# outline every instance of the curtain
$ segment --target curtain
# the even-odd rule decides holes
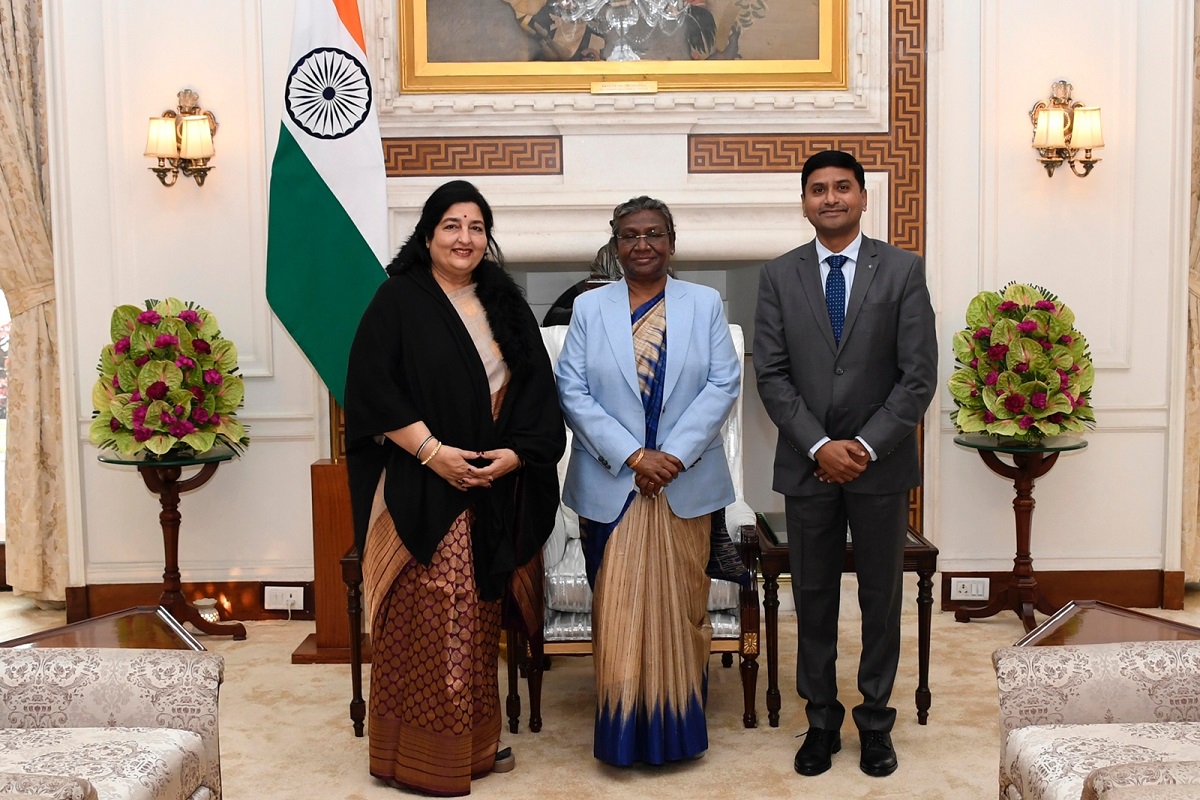
[[[1187,582],[1200,581],[1200,105],[1194,104],[1192,120],[1191,183],[1191,232],[1189,258],[1188,358],[1185,417],[1185,461],[1183,493],[1182,568]],[[1200,98],[1200,32],[1193,28],[1194,43],[1193,78],[1195,97]],[[1200,20],[1200,0],[1194,0],[1194,13]]]
[[[67,538],[62,477],[63,448],[56,344],[56,312],[50,220],[46,138],[46,110],[42,24],[42,0],[0,0],[0,207],[6,211],[0,226],[0,286],[6,294],[12,318],[9,358],[9,401],[6,480],[7,579],[16,592],[41,601],[64,602],[67,579]]]

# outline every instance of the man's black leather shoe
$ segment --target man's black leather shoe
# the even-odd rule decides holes
[[[794,763],[795,770],[800,774],[813,777],[830,769],[832,764],[832,754],[838,752],[841,747],[840,735],[838,731],[814,727],[810,727],[806,735],[805,740],[795,756]]]
[[[860,731],[861,746],[860,767],[861,771],[870,776],[877,777],[883,777],[891,774],[896,770],[898,765],[894,748],[889,733],[881,731]]]

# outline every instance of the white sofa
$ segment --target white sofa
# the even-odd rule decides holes
[[[726,580],[712,580],[707,607],[713,630],[713,652],[722,652],[726,667],[731,665],[733,654],[738,654],[744,693],[744,727],[756,726],[754,703],[759,645],[759,604],[756,578],[756,518],[744,499],[743,472],[742,400],[740,394],[721,431],[737,499],[725,509],[727,528],[734,543],[739,546],[752,578],[747,589]],[[561,503],[555,529],[543,549],[545,580],[545,616],[542,645],[546,654],[586,655],[591,653],[591,618],[592,592],[587,580],[577,514]],[[530,688],[530,728],[535,732],[540,729],[540,660],[534,653],[525,666]],[[553,364],[560,354],[568,327],[561,325],[541,328],[543,341]],[[740,325],[730,325],[730,333],[740,361],[744,354],[744,337]],[[560,483],[564,479],[571,452],[569,428],[568,446],[559,466]],[[510,729],[516,730],[516,720],[510,716]],[[531,649],[537,651],[539,643],[531,642]]]
[[[52,798],[56,800],[220,800],[221,788],[218,730],[218,691],[223,678],[223,658],[214,653],[173,650],[69,648],[0,648],[0,798]]]
[[[1004,800],[1130,800],[1145,798],[1200,798],[1200,641],[1158,641],[1109,644],[1001,648],[992,655],[998,683],[1001,738],[999,797]]]

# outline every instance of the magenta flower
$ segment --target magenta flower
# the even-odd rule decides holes
[[[1061,344],[1068,345],[1073,342],[1073,337],[1069,334],[1063,334],[1059,340]]]
[[[197,386],[193,386],[188,389],[196,400],[198,402],[203,402],[205,398],[205,394],[202,388]]]
[[[1023,333],[1029,333],[1037,330],[1038,326],[1037,322],[1034,320],[1024,320],[1017,325],[1017,329]]]
[[[222,421],[220,414],[215,413],[211,415],[209,422],[215,426],[219,426]]]
[[[1018,420],[1018,424],[1021,429],[1025,430],[1032,426],[1034,422],[1034,418],[1030,415],[1025,415]]]
[[[178,337],[168,334],[159,334],[155,340],[154,347],[161,348],[178,345],[179,342]]]
[[[991,329],[987,327],[982,327],[973,334],[973,339],[977,340],[988,339],[991,335]]]
[[[1043,350],[1048,351],[1054,346],[1047,340],[1039,340],[1039,343],[1043,349]]]
[[[140,391],[140,390],[135,389],[131,395],[131,402],[139,403],[143,400]]]
[[[995,422],[997,418],[994,413],[989,410],[984,410],[983,416],[985,424],[991,424]]]
[[[1005,409],[1012,413],[1015,413],[1024,409],[1026,398],[1022,395],[1018,393],[1012,393],[1006,396],[1004,403]]]
[[[990,386],[994,386],[998,381],[999,372],[995,370],[989,372],[984,381],[986,385]]]
[[[1001,312],[1008,312],[1013,311],[1019,308],[1019,306],[1016,302],[1012,301],[1004,301],[999,305],[997,310]]]
[[[146,406],[137,406],[132,413],[132,420],[135,427],[142,426],[144,424],[148,409]]]
[[[987,357],[991,360],[996,361],[1000,361],[1004,359],[1009,349],[1008,345],[1004,344],[997,344],[988,348],[987,353]]]
[[[1053,302],[1045,300],[1040,300],[1035,303],[1035,309],[1051,312],[1054,312],[1056,307]]]
[[[175,361],[176,366],[182,369],[188,369],[196,367],[196,362],[191,358],[180,354]]]
[[[1013,372],[1020,374],[1026,373],[1030,368],[1028,363],[1019,363],[1013,367]]]
[[[1048,400],[1046,392],[1034,392],[1030,399],[1030,404],[1036,409],[1046,409]]]
[[[152,432],[149,428],[143,427],[135,427],[133,431],[133,435],[136,442],[144,442],[151,438]]]
[[[215,385],[221,385],[223,382],[223,378],[220,372],[215,369],[210,369],[203,372],[203,379],[206,384]]]
[[[110,431],[115,432],[120,431],[122,426],[120,421],[115,417],[110,420]]]
[[[185,408],[181,405],[175,405],[173,411],[174,415],[177,417],[183,417],[185,413]]]
[[[970,361],[969,366],[972,368],[977,368],[978,366],[978,358],[974,358]]]
[[[151,359],[149,354],[144,355],[136,358],[134,361],[135,366],[140,367],[144,366]]]
[[[209,413],[202,407],[198,407],[192,413],[191,417],[194,422],[201,425],[206,423],[210,420]]]
[[[169,434],[177,438],[182,438],[190,434],[195,432],[195,426],[191,423],[185,420],[177,420],[169,426]]]
[[[187,309],[178,313],[178,318],[186,323],[193,324],[200,324],[201,320],[197,312],[191,309]]]
[[[1055,424],[1061,424],[1064,418],[1061,413],[1056,412],[1048,417],[1049,421]]]
[[[137,322],[150,325],[157,325],[161,320],[161,315],[157,312],[153,310],[147,310],[139,314],[137,318]]]
[[[120,389],[120,382],[118,374],[114,374],[111,381],[112,387],[116,389]]]
[[[168,412],[160,412],[160,422],[165,425],[170,425],[175,421],[175,417]]]
[[[200,339],[194,339],[192,344],[195,351],[201,354],[211,354],[211,346],[206,340]]]
[[[149,386],[146,391],[146,395],[153,400],[159,400],[164,399],[168,391],[168,388],[166,383],[162,381],[156,381]]]
[[[127,352],[130,347],[130,338],[126,336],[118,340],[114,345],[114,353],[121,354]]]

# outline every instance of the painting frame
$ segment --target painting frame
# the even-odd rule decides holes
[[[848,0],[819,0],[818,55],[814,59],[739,60],[700,60],[613,62],[514,62],[430,62],[428,54],[427,0],[398,0],[400,93],[428,94],[432,93],[631,92],[675,91],[782,91],[845,90],[848,86]]]

